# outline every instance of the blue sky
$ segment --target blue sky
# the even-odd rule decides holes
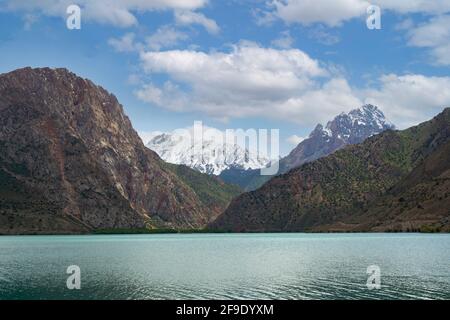
[[[197,120],[221,130],[232,128],[280,129],[282,154],[286,154],[300,137],[305,137],[318,122],[325,122],[341,112],[355,108],[366,102],[377,104],[398,127],[403,128],[427,119],[450,104],[450,0],[372,1],[381,7],[381,30],[369,30],[366,25],[368,2],[363,0],[281,0],[277,1],[241,0],[147,0],[113,1],[106,4],[105,0],[81,1],[54,0],[40,1],[0,0],[0,72],[6,72],[22,67],[64,67],[99,84],[117,96],[138,132],[167,131],[190,126]],[[72,3],[80,5],[82,26],[80,30],[67,30],[65,9]]]

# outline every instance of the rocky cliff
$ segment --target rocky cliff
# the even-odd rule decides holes
[[[0,76],[0,233],[48,233],[87,232],[98,229],[125,228],[199,228],[211,221],[224,209],[236,190],[218,195],[212,192],[200,196],[195,188],[198,182],[187,183],[185,178],[179,177],[173,167],[169,167],[153,152],[145,147],[123,111],[122,107],[114,96],[90,81],[79,77],[65,69],[38,69],[24,68]],[[219,190],[223,183],[214,178],[192,173],[199,180],[205,179]]]

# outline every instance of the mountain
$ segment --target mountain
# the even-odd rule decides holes
[[[395,129],[395,126],[387,120],[382,112],[375,106],[368,104],[347,113],[342,113],[337,116],[324,127],[320,124],[312,131],[308,138],[303,141],[294,149],[290,153],[290,154],[280,161],[280,165],[283,169],[284,173],[303,164],[317,159],[330,154],[349,144],[357,144],[362,142],[369,137],[380,133],[386,130]]]
[[[227,142],[222,132],[216,129],[204,127],[200,129],[198,136],[193,134],[194,129],[182,130],[166,133],[157,134],[148,142],[147,147],[154,151],[163,159],[167,162],[175,164],[180,164],[188,166],[203,173],[218,175],[223,171],[227,169],[247,170],[265,167],[269,162],[268,158],[261,157],[236,143]]]
[[[304,140],[285,157],[280,160],[279,164],[280,168],[279,173],[281,174],[298,167],[305,163],[310,162],[333,153],[334,152],[349,144],[357,144],[362,142],[369,137],[390,129],[395,129],[394,125],[387,120],[382,112],[375,106],[368,104],[347,113],[342,113],[337,116],[324,127],[320,124],[312,131],[308,138]],[[220,176],[225,182],[237,184],[247,191],[251,191],[260,187],[272,177],[260,175],[260,170],[251,170],[246,172],[231,169],[223,171]]]
[[[368,229],[376,231],[382,231],[386,230],[391,231],[450,231],[450,141],[448,141],[429,156],[416,168],[377,201],[375,206],[371,206],[362,214],[371,218],[363,219],[365,217],[356,217],[361,221],[368,220],[369,224],[362,224],[355,229],[363,230]]]
[[[200,228],[216,217],[238,191],[229,187],[219,180],[186,168],[168,165],[155,153],[144,146],[115,96],[90,81],[79,77],[65,69],[24,68],[0,76],[0,234],[37,233],[81,233],[99,229],[172,228]],[[204,185],[210,185],[208,192],[203,191]]]
[[[450,108],[446,108],[443,112],[430,121],[403,131],[389,130],[372,137],[357,145],[349,145],[333,154],[305,164],[271,180],[258,190],[246,193],[234,199],[226,211],[209,226],[214,229],[240,231],[397,231],[430,230],[450,231],[450,145]]]

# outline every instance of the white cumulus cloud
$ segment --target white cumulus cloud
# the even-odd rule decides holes
[[[108,40],[108,44],[113,47],[116,51],[121,52],[129,52],[138,51],[142,49],[142,44],[138,43],[135,42],[135,34],[133,33],[128,33],[119,38],[111,38]]]
[[[331,67],[327,68],[324,64],[297,49],[281,49],[265,48],[248,42],[236,44],[230,52],[206,52],[187,50],[152,51],[142,52],[140,56],[143,69],[149,75],[162,74],[169,78],[164,84],[149,83],[142,86],[134,92],[138,98],[155,106],[179,112],[201,112],[214,118],[222,120],[233,118],[258,117],[272,119],[279,119],[307,125],[313,125],[327,120],[338,113],[356,108],[367,102],[378,105],[395,124],[401,128],[426,120],[431,116],[450,104],[450,77],[430,77],[418,74],[384,74],[371,83],[371,87],[355,87],[350,85],[346,78],[339,74]]]
[[[417,47],[430,48],[431,59],[432,63],[440,65],[450,65],[450,15],[444,15],[432,18],[427,22],[417,27],[413,28],[409,31],[409,39],[408,44]]]
[[[442,110],[442,108],[450,106],[450,77],[429,77],[417,74],[401,75],[392,74],[382,75],[379,81],[379,88],[365,90],[363,94],[366,98],[366,102],[381,106],[387,117],[395,123],[397,127],[404,128],[426,120]]]
[[[301,137],[297,135],[293,135],[287,138],[287,142],[291,144],[292,145],[296,146],[304,140],[306,139],[303,137]]]
[[[152,50],[159,50],[163,48],[169,48],[177,45],[181,42],[189,38],[187,34],[176,29],[170,26],[164,26],[156,30],[156,32],[149,36],[146,40],[148,47]]]
[[[257,116],[286,119],[301,123],[309,123],[328,118],[331,115],[351,108],[363,102],[353,95],[352,90],[344,78],[328,79],[330,73],[321,66],[319,62],[298,49],[279,50],[261,47],[250,43],[242,43],[235,46],[231,52],[215,52],[209,53],[184,50],[175,50],[160,52],[147,52],[140,54],[144,71],[150,74],[159,73],[169,75],[172,80],[159,87],[153,84],[146,85],[136,91],[138,98],[167,109],[179,111],[202,111],[215,118],[224,119],[238,117]],[[181,90],[176,83],[179,83],[190,90]]]
[[[212,34],[216,34],[220,32],[220,28],[215,21],[206,17],[202,14],[197,12],[189,11],[175,11],[175,19],[177,24],[186,26],[187,25],[193,25],[197,24],[203,26],[208,32]]]
[[[75,3],[81,7],[82,11],[82,17],[95,22],[123,27],[129,27],[138,24],[135,12],[142,12],[160,10],[195,10],[204,7],[208,2],[208,0],[123,0],[119,1],[107,0],[78,0]],[[0,8],[11,11],[16,11],[28,13],[37,13],[49,16],[58,16],[62,17],[66,16],[66,10],[68,6],[74,3],[73,0],[6,0],[0,4]]]
[[[305,0],[275,0],[274,4],[277,16],[285,21],[289,23],[300,23],[305,25],[309,25],[315,23],[323,23],[329,26],[338,26],[344,21],[363,15],[369,5],[368,1],[354,0],[317,0],[313,1]]]
[[[305,25],[310,25],[316,23],[321,23],[333,27],[341,25],[344,22],[356,18],[365,16],[367,8],[371,5],[378,5],[383,10],[391,11],[398,14],[421,13],[436,15],[445,13],[450,11],[450,1],[444,0],[373,0],[369,1],[363,0],[275,0],[269,4],[269,12],[288,23],[299,23]]]
[[[294,43],[294,39],[291,35],[289,31],[290,30],[282,31],[279,38],[275,39],[271,42],[273,46],[283,49],[287,49],[291,48]]]

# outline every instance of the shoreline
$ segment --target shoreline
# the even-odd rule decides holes
[[[229,234],[233,235],[246,234],[314,234],[318,235],[321,234],[425,234],[450,234],[450,232],[444,231],[435,232],[433,231],[429,232],[425,231],[363,231],[321,232],[313,231],[315,232],[301,231],[279,231],[257,232],[248,231],[242,232],[229,232],[223,231],[201,230],[156,230],[144,231],[140,230],[120,231],[122,230],[114,231],[102,231],[104,230],[90,233],[28,233],[6,234],[0,234],[0,237],[9,237],[16,236],[20,237],[25,236],[97,236],[106,235],[104,236],[113,235],[169,235],[171,234],[176,235],[187,234],[185,235],[202,234]]]

